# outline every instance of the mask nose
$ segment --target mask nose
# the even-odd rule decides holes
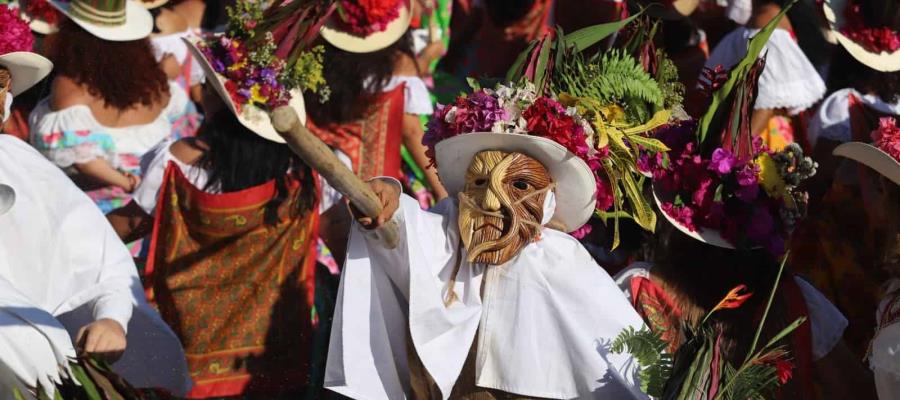
[[[499,211],[501,208],[501,204],[498,196],[494,192],[493,188],[487,188],[483,199],[481,203],[482,208],[487,211]]]

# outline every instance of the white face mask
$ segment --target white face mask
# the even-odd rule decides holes
[[[5,96],[5,99],[3,107],[3,113],[2,122],[4,123],[10,118],[13,96],[11,93],[7,92]]]

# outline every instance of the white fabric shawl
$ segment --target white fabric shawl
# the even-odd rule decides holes
[[[400,244],[396,250],[386,250],[374,233],[352,228],[332,331],[325,381],[327,388],[356,399],[401,399],[410,397],[406,342],[407,329],[424,366],[447,399],[456,381],[474,340],[479,340],[476,364],[476,385],[526,396],[553,398],[593,398],[616,399],[646,398],[635,385],[636,363],[629,355],[609,354],[609,343],[626,327],[640,328],[643,322],[605,271],[595,263],[586,250],[571,235],[544,228],[540,240],[526,246],[515,258],[503,265],[488,267],[466,263],[464,250],[459,252],[456,203],[448,199],[437,205],[436,212],[421,211],[416,201],[404,195],[393,218],[400,225]],[[457,299],[446,307],[444,301],[451,287],[450,280],[458,257],[463,257],[453,288]],[[486,280],[483,299],[480,295],[482,280]]]
[[[5,321],[21,320],[19,326],[0,325],[0,336],[9,346],[32,350],[21,354],[0,351],[2,361],[30,384],[57,374],[56,363],[75,354],[71,340],[81,327],[97,319],[108,318],[119,322],[127,331],[127,350],[113,369],[136,387],[160,387],[182,395],[190,386],[183,350],[176,336],[147,303],[130,254],[94,203],[66,177],[64,173],[23,141],[8,135],[0,135],[0,181],[16,191],[16,201],[7,213],[0,216],[0,284],[0,308],[5,314]],[[43,335],[22,334],[21,329],[26,323]],[[51,346],[32,339],[44,336]],[[59,333],[62,326],[69,332],[60,338]],[[2,287],[16,288],[14,293]],[[53,347],[54,351],[41,350]]]

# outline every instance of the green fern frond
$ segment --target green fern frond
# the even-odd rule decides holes
[[[667,57],[665,52],[660,49],[656,53],[657,59],[657,68],[656,79],[659,83],[660,88],[663,94],[665,108],[671,108],[682,103],[685,90],[684,84],[679,81],[679,75],[678,70],[673,61]]]
[[[653,332],[644,327],[640,330],[636,330],[632,327],[628,327],[618,335],[611,345],[611,352],[618,354],[629,352],[641,367],[639,374],[642,391],[654,397],[662,396],[666,383],[671,375],[673,367],[673,356],[665,352],[667,344],[658,333]]]

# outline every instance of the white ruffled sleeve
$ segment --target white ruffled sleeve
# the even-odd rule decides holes
[[[854,91],[851,89],[843,89],[833,93],[823,101],[813,118],[811,118],[807,134],[808,139],[813,147],[817,143],[818,139],[822,138],[842,143],[850,141],[852,136],[851,131],[849,111],[849,97]]]
[[[383,90],[388,91],[392,90],[400,84],[404,84],[404,111],[407,114],[422,115],[431,115],[433,112],[433,107],[430,96],[430,93],[424,81],[420,78],[416,76],[393,76]]]
[[[825,83],[789,33],[782,29],[775,29],[760,55],[766,55],[766,65],[760,77],[755,109],[788,109],[792,116],[812,106],[823,97],[826,90]],[[707,68],[719,65],[730,69],[737,64],[747,51],[749,41],[759,30],[741,27],[731,32],[717,45],[706,64]]]
[[[848,321],[844,316],[825,296],[809,283],[796,275],[795,280],[805,300],[808,311],[808,317],[811,328],[813,360],[818,360],[826,356],[842,338],[844,332],[848,325]]]
[[[116,145],[111,135],[97,123],[88,107],[83,105],[77,105],[57,111],[50,110],[49,98],[41,101],[32,112],[29,117],[29,123],[31,134],[31,143],[46,157],[60,168],[68,168],[76,164],[86,163],[96,159],[103,159],[117,168]]]
[[[153,215],[156,207],[158,193],[163,181],[168,162],[172,159],[169,147],[174,143],[174,139],[167,139],[156,146],[145,154],[141,159],[141,169],[143,172],[141,182],[132,194],[133,201],[148,215]]]

